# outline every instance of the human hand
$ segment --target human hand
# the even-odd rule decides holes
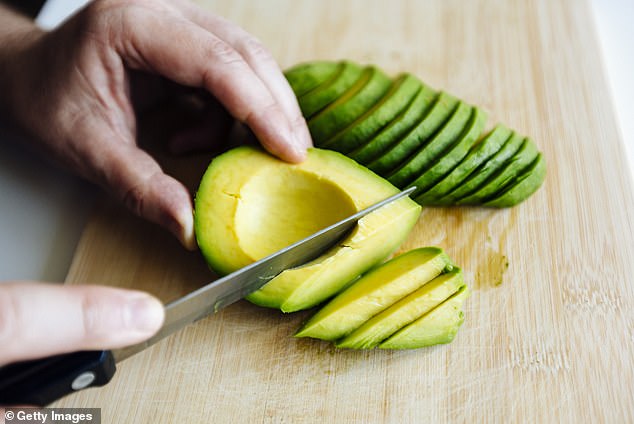
[[[0,79],[0,91],[4,93],[3,106],[20,126],[27,131],[38,148],[76,173],[102,186],[138,214],[167,228],[188,248],[195,249],[191,196],[181,183],[163,172],[155,160],[135,144],[136,121],[132,92],[133,74],[140,72],[161,76],[183,86],[205,89],[218,100],[231,115],[248,126],[266,149],[285,160],[301,161],[311,143],[309,134],[293,93],[270,54],[254,37],[230,22],[209,13],[186,1],[96,0],[54,32],[47,33],[34,29],[14,39],[12,50]]]
[[[85,350],[113,349],[137,343],[149,338],[161,327],[164,317],[164,308],[158,300],[142,292],[95,286],[67,286],[52,284],[26,282],[14,283],[0,283],[0,366],[14,362],[44,357],[56,354]]]

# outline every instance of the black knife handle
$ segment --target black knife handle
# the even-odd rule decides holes
[[[115,361],[111,351],[82,351],[35,360],[13,363],[0,368],[0,405],[7,406],[16,405],[45,406],[67,395],[88,387],[103,386],[110,381],[116,370]]]

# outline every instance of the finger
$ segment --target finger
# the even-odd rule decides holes
[[[0,364],[3,364],[81,350],[113,349],[141,342],[156,333],[161,326],[164,318],[164,309],[160,301],[146,293],[99,286],[68,286],[52,284],[24,282],[26,283],[0,283]]]
[[[138,215],[167,229],[188,249],[194,250],[196,246],[193,224],[193,207],[189,191],[181,182],[165,174],[155,159],[136,145],[133,134],[128,131],[118,131],[112,128],[109,123],[99,120],[90,119],[79,121],[73,131],[80,140],[86,139],[91,141],[87,144],[80,144],[77,148],[83,176],[98,184]]]
[[[103,184],[108,191],[124,202],[126,206],[136,214],[169,230],[187,249],[194,250],[196,246],[193,223],[193,208],[190,193],[182,183],[170,176],[164,173],[158,163],[147,153],[135,145],[120,143],[111,143],[112,145],[102,153],[101,164]]]
[[[306,124],[300,109],[295,95],[270,51],[255,37],[236,24],[222,17],[210,13],[192,2],[186,1],[177,1],[173,4],[179,7],[184,15],[193,22],[219,37],[237,50],[256,74],[264,83],[280,104],[293,127],[294,135],[305,148],[312,146],[312,141]]]
[[[232,115],[249,126],[265,148],[275,155],[290,161],[301,161],[305,156],[306,145],[294,135],[295,122],[289,122],[283,108],[267,87],[246,62],[240,53],[220,38],[185,19],[156,12],[140,13],[134,11],[128,15],[130,32],[128,41],[119,43],[118,49],[120,54],[129,66],[158,73],[181,84],[204,88],[213,94],[227,109]]]

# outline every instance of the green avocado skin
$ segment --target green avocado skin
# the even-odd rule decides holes
[[[348,153],[349,156],[358,162],[372,168],[373,164],[379,166],[376,162],[385,156],[391,147],[401,144],[401,140],[423,119],[436,102],[438,98],[438,94],[426,85],[423,85],[408,105],[405,110],[401,111],[394,119],[375,135],[354,150]]]
[[[403,74],[394,80],[386,94],[371,107],[367,108],[365,112],[343,130],[328,140],[318,139],[313,133],[313,141],[320,147],[339,151],[353,157],[350,153],[361,146],[375,134],[394,120],[408,107],[422,88],[422,83],[415,77],[409,74]]]
[[[308,122],[308,126],[314,139],[319,140],[327,140],[339,132],[347,127],[358,118],[370,107],[383,97],[390,87],[392,83],[391,79],[379,69],[375,67],[366,67],[363,72],[363,77],[347,92],[324,109],[311,118]]]
[[[467,156],[440,181],[424,192],[418,194],[416,200],[419,204],[428,205],[440,205],[440,199],[451,190],[469,177],[469,175],[500,149],[511,134],[511,130],[504,125],[498,125],[482,139],[480,143],[471,148]]]
[[[316,61],[297,65],[284,72],[298,99],[301,110],[308,123],[315,146],[343,153],[386,179],[399,188],[418,187],[413,197],[419,204],[427,206],[443,206],[464,205],[494,207],[509,207],[524,201],[542,186],[546,175],[546,162],[533,140],[519,134],[502,124],[498,124],[487,133],[486,113],[448,93],[434,90],[412,75],[405,73],[391,79],[377,67],[361,65],[351,61]]]

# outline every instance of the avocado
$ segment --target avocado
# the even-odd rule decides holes
[[[326,106],[333,102],[347,91],[361,78],[364,68],[361,66],[352,62],[344,61],[338,73],[337,73],[332,78],[313,89],[298,97],[298,102],[304,117],[308,120]]]
[[[455,267],[450,271],[438,276],[385,310],[371,318],[347,336],[337,341],[336,346],[341,348],[370,349],[375,347],[400,329],[432,310],[460,289],[464,284],[462,273],[459,268]]]
[[[434,160],[463,132],[471,114],[472,107],[463,102],[459,101],[457,106],[451,115],[433,135],[430,139],[425,141],[425,143],[408,157],[406,162],[400,165],[387,176],[387,180],[400,187],[404,187],[410,183],[419,175],[432,164]]]
[[[410,324],[401,329],[377,346],[383,349],[412,349],[439,344],[450,343],[454,339],[457,332],[464,321],[464,314],[461,308],[464,301],[469,295],[469,289],[464,285],[460,290],[431,311]]]
[[[256,147],[242,146],[231,150],[213,159],[203,176],[195,197],[195,233],[202,255],[213,270],[222,275],[235,271],[339,220],[399,192],[397,188],[359,164],[341,154],[329,150],[309,149],[306,161],[298,164],[290,164],[278,159]],[[344,240],[323,255],[302,267],[286,270],[262,288],[248,296],[249,300],[259,305],[277,308],[289,312],[312,307],[333,296],[364,272],[383,261],[405,240],[420,215],[420,206],[408,198],[402,198],[364,217]]]
[[[523,201],[542,185],[545,175],[545,162],[538,166],[526,168],[535,175],[524,175],[522,167],[510,167],[503,183],[489,187],[483,192],[471,198],[495,174],[515,145],[517,138],[509,138],[500,146],[499,132],[507,128],[498,123],[499,130],[482,137],[486,124],[484,111],[478,108],[475,121],[469,119],[470,106],[445,92],[439,94],[412,75],[400,74],[392,83],[391,88],[380,97],[367,101],[356,100],[367,80],[358,78],[361,66],[344,72],[353,62],[326,63],[317,61],[312,72],[309,63],[290,69],[288,77],[298,96],[299,102],[317,146],[342,152],[402,189],[414,185],[418,187],[414,199],[421,205],[437,206],[463,204],[503,207]],[[503,191],[511,186],[516,188],[502,200],[493,202],[493,194]],[[401,90],[405,83],[421,87],[417,94],[415,89]],[[314,114],[327,107],[319,120],[310,121]],[[301,82],[301,75],[306,75],[306,82]],[[349,109],[347,104],[355,104]]]
[[[333,136],[344,129],[379,101],[388,90],[392,83],[391,79],[376,67],[366,67],[361,78],[345,93],[332,103],[308,120],[308,126],[316,146],[321,147]]]
[[[296,96],[301,96],[329,80],[343,68],[343,63],[337,63],[329,61],[323,61],[319,62],[314,62],[297,65],[287,70],[284,74]]]
[[[503,190],[514,182],[518,174],[524,172],[537,157],[539,153],[536,147],[529,138],[525,138],[519,150],[509,159],[504,164],[501,169],[490,177],[478,190],[471,194],[458,200],[458,205],[481,204],[489,198],[499,192]]]
[[[456,187],[469,177],[473,171],[497,152],[509,138],[511,134],[511,130],[506,126],[499,124],[480,141],[475,144],[465,158],[447,175],[440,181],[424,193],[419,194],[416,198],[417,202],[422,205],[438,205],[442,203],[438,200]]]
[[[500,170],[504,166],[505,162],[513,156],[519,150],[524,138],[520,134],[513,132],[509,138],[499,151],[478,168],[465,180],[453,190],[440,199],[440,204],[455,204],[461,199],[478,190],[482,185],[486,183],[487,179]]]
[[[486,114],[479,108],[473,107],[469,122],[455,142],[444,151],[428,169],[419,172],[419,176],[408,186],[416,186],[417,190],[411,195],[414,198],[431,187],[451,171],[467,154],[481,132],[486,122]]]
[[[506,188],[500,193],[496,193],[492,199],[486,199],[483,206],[496,207],[509,207],[515,205],[534,193],[540,186],[545,178],[546,170],[546,163],[541,152],[530,167],[515,178],[513,184]]]
[[[387,308],[422,285],[436,277],[446,268],[452,265],[450,259],[440,248],[430,247],[415,249],[403,254],[370,271],[345,290],[340,293],[306,322],[295,335],[299,337],[311,337],[326,340],[336,340],[348,334],[360,326],[373,316]]]
[[[435,104],[429,111],[409,133],[378,158],[366,165],[371,169],[381,175],[386,175],[388,180],[396,171],[400,167],[421,147],[430,142],[430,138],[446,123],[453,121],[448,126],[453,128],[457,119],[468,119],[469,111],[464,111],[457,98],[445,92],[441,92]],[[455,115],[459,108],[460,110],[457,118],[452,121],[451,117]]]
[[[380,100],[373,106],[369,108],[360,116],[346,128],[328,140],[320,143],[320,147],[335,150],[345,154],[349,153],[364,143],[380,130],[387,125],[406,109],[420,90],[422,86],[421,82],[415,77],[410,74],[403,74],[395,79],[390,88]]]
[[[392,146],[398,144],[402,138],[414,128],[426,115],[437,101],[438,95],[435,91],[423,84],[421,88],[407,108],[403,111],[378,133],[370,138],[367,142],[350,152],[346,152],[350,157],[366,166],[379,157]]]

